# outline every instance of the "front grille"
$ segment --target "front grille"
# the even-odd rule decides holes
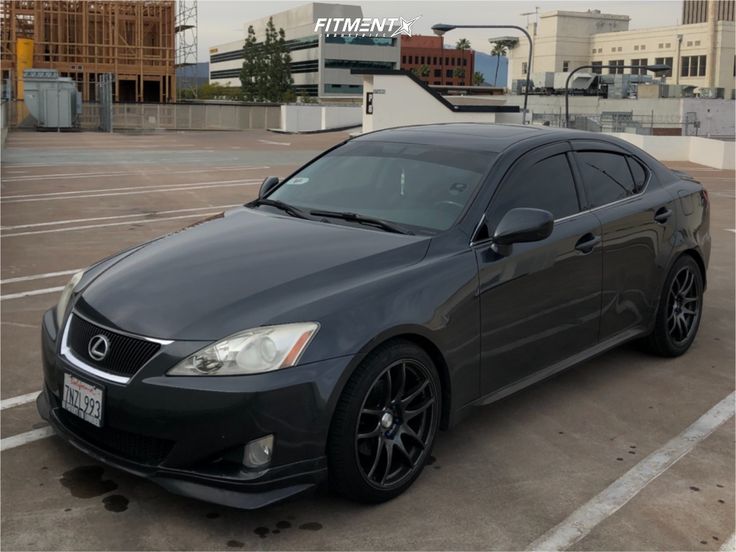
[[[175,443],[169,440],[133,433],[109,427],[98,428],[68,412],[61,409],[56,409],[56,416],[63,425],[71,432],[83,440],[104,451],[109,452],[126,459],[148,465],[158,465],[167,457]]]
[[[123,376],[132,376],[158,352],[161,344],[117,333],[95,325],[76,315],[72,315],[69,323],[68,346],[79,359],[99,369],[112,374]],[[94,360],[89,354],[88,349],[91,338],[97,335],[104,335],[109,341],[109,351],[106,357],[100,361]]]

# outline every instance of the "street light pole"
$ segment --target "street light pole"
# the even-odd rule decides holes
[[[529,43],[529,48],[527,66],[523,113],[522,114],[522,124],[526,124],[527,109],[528,101],[528,95],[530,87],[530,78],[532,62],[533,48],[533,42],[531,36],[525,28],[514,25],[461,25],[437,24],[432,26],[432,30],[439,36],[443,36],[447,32],[452,30],[461,28],[476,29],[514,29],[523,33],[526,37]]]
[[[565,90],[565,128],[569,128],[569,87],[571,79],[576,72],[583,69],[605,68],[609,69],[614,68],[621,68],[642,69],[656,73],[660,73],[669,71],[670,67],[664,64],[656,64],[652,65],[588,65],[580,66],[571,71],[566,79]]]

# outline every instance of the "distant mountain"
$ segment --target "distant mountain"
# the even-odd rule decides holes
[[[507,83],[508,59],[505,57],[500,57],[500,64],[498,72],[498,77],[497,84],[494,80],[496,67],[499,58],[482,52],[476,51],[474,60],[475,66],[475,71],[483,74],[485,78],[485,83],[492,86],[497,86],[506,87]]]

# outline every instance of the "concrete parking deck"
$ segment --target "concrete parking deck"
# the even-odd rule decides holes
[[[474,413],[457,428],[440,434],[430,464],[416,484],[400,498],[377,507],[350,503],[325,491],[260,511],[243,512],[171,495],[151,483],[100,465],[49,434],[32,401],[41,384],[39,326],[43,311],[53,305],[72,272],[116,251],[182,227],[208,215],[253,198],[264,175],[282,176],[329,146],[347,138],[344,132],[293,137],[249,130],[244,132],[178,132],[136,135],[11,133],[2,154],[1,232],[2,412],[2,548],[7,549],[428,549],[524,549],[531,546],[605,550],[713,550],[733,548],[734,508],[734,243],[736,237],[734,171],[719,171],[688,163],[670,164],[701,179],[711,194],[713,246],[702,326],[691,352],[677,359],[659,359],[626,346]]]

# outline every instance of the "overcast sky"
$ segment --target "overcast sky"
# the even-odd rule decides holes
[[[523,0],[489,1],[448,0],[443,2],[429,1],[405,1],[373,0],[353,2],[344,0],[336,3],[361,5],[365,17],[403,17],[407,19],[422,16],[411,28],[417,34],[431,34],[431,26],[438,22],[462,24],[480,23],[524,25],[528,17],[520,14],[534,11],[537,6],[541,12],[558,9],[580,11],[599,9],[605,13],[622,14],[631,16],[630,29],[679,24],[681,16],[682,0],[655,0],[621,1],[596,0],[582,1],[529,1]],[[288,0],[257,1],[235,0],[199,0],[198,31],[199,61],[209,61],[208,50],[210,46],[244,38],[243,23],[300,5],[308,3]],[[498,37],[499,31],[466,31],[458,30],[447,35],[446,43],[453,43],[460,37],[469,38],[474,49],[486,51],[489,47],[486,39],[492,35]]]

